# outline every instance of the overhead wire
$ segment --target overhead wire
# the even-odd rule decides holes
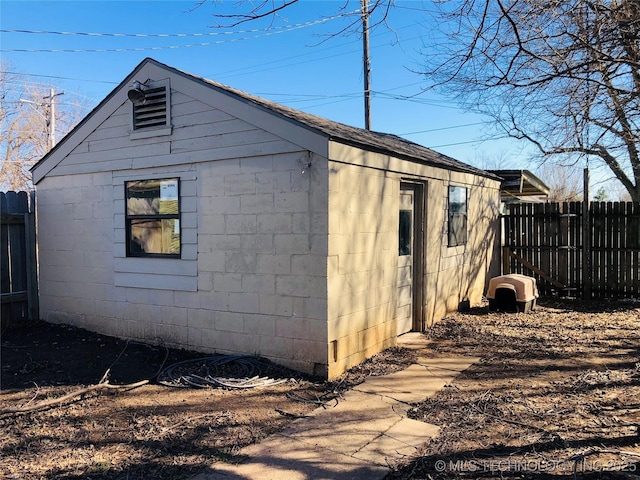
[[[0,73],[6,74],[19,75],[25,75],[37,77],[57,79],[64,80],[69,80],[85,82],[111,84],[116,85],[120,82],[103,80],[83,79],[60,76],[49,75],[39,74],[34,74],[30,73],[24,74],[20,72],[6,71],[0,71]]]
[[[437,128],[419,131],[398,134],[403,136],[408,135],[412,135],[425,133],[429,133],[439,131],[454,129],[480,125],[485,122],[476,122],[472,123]]]
[[[291,30],[323,23],[336,19],[360,13],[360,9],[328,17],[324,17],[317,20],[291,25],[274,26],[258,29],[252,29],[233,31],[228,31],[180,33],[120,33],[98,32],[83,32],[61,31],[36,30],[18,29],[0,29],[0,33],[48,34],[57,35],[71,35],[99,37],[190,37],[215,36],[254,33],[266,31],[279,30]]]
[[[217,44],[263,37],[286,32],[324,23],[339,18],[359,13],[360,9],[355,11],[290,26],[272,27],[231,32],[175,33],[120,33],[98,32],[75,32],[13,29],[0,29],[2,33],[46,34],[61,35],[72,35],[98,37],[134,37],[138,38],[151,37],[157,38],[226,36],[234,34],[239,34],[267,32],[262,35],[195,44],[157,47],[140,47],[105,49],[66,49],[32,50],[21,49],[17,50],[0,50],[7,51],[74,52],[108,52],[184,48]],[[256,93],[265,96],[292,96],[297,98],[285,100],[287,104],[294,103],[311,102],[328,99],[335,100],[307,106],[308,109],[352,100],[360,97],[361,92],[348,93],[331,95],[296,94],[278,93]],[[380,91],[372,91],[372,95],[393,100],[409,101],[444,108],[455,108],[453,106],[430,99],[420,99],[416,98],[422,91],[409,95],[394,95],[387,93],[392,91],[423,83],[415,82],[410,84],[394,87]],[[282,59],[231,71],[215,77],[218,78],[227,76],[236,72],[262,66],[280,63],[307,55],[301,54]],[[77,80],[98,83],[115,84],[119,83],[101,80],[75,79],[67,77],[48,75],[33,75],[38,77],[66,80]],[[407,133],[398,135],[411,135],[476,125],[483,122]],[[323,60],[356,52],[354,50],[320,58],[309,59],[303,62],[298,62],[292,65]],[[436,146],[431,148],[443,147],[476,142],[470,141]],[[348,45],[343,44],[326,48],[323,51]],[[275,66],[271,68],[283,68],[291,65]],[[255,69],[244,74],[255,73]],[[261,72],[269,69],[261,69],[256,72]],[[16,74],[18,72],[4,72]]]
[[[275,27],[270,27],[262,29],[246,30],[235,32],[206,32],[212,35],[228,35],[263,32],[259,35],[251,35],[239,38],[233,38],[209,42],[205,42],[190,44],[163,46],[145,47],[102,48],[100,49],[4,49],[0,48],[0,52],[39,53],[95,53],[118,52],[177,49],[208,46],[241,41],[272,36],[313,26],[351,15],[358,12],[358,10],[299,24],[289,26]],[[109,37],[182,37],[195,36],[195,34],[126,34],[67,32],[16,30],[0,29],[0,33],[28,33],[93,36],[98,37],[102,36]]]
[[[482,143],[487,141],[491,141],[505,139],[509,137],[503,136],[497,136],[493,137],[473,140],[468,141],[451,143],[439,145],[429,146],[427,147],[433,149],[438,148],[442,148],[451,146],[455,146],[476,143]]]

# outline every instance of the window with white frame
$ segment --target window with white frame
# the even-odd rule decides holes
[[[467,215],[468,207],[467,188],[458,186],[449,186],[448,199],[448,246],[452,247],[467,244]]]
[[[142,257],[146,256],[155,257],[180,258],[181,246],[179,178],[165,178],[161,179],[139,180],[125,182],[125,204],[126,256],[131,257]]]

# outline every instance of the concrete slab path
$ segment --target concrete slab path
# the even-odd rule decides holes
[[[370,377],[362,384],[345,393],[335,407],[315,409],[308,417],[296,420],[284,430],[242,450],[239,463],[215,462],[210,471],[199,474],[191,480],[319,480],[323,479],[374,480],[384,478],[390,471],[389,465],[404,457],[414,455],[422,445],[439,434],[439,427],[407,418],[406,414],[412,403],[423,401],[451,382],[453,378],[478,360],[474,357],[419,358],[416,363],[401,372],[379,377]],[[427,347],[427,339],[420,333],[410,333],[399,337],[399,346],[420,350]]]

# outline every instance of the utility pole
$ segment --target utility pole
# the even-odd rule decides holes
[[[37,109],[34,109],[37,113],[43,117],[46,123],[47,131],[47,144],[48,150],[52,150],[56,143],[55,132],[56,134],[55,125],[55,98],[60,95],[64,95],[64,92],[55,93],[53,88],[50,88],[50,95],[43,97],[44,100],[48,100],[48,103],[40,103],[20,98],[19,101],[23,103],[31,104],[43,107],[48,107],[48,115],[46,116]]]
[[[368,0],[361,0],[361,11],[363,26],[363,60],[364,92],[364,111],[365,129],[370,131],[370,75],[371,71],[370,67],[369,48],[369,21]]]
[[[50,91],[50,95],[46,97],[42,97],[46,100],[49,99],[49,118],[47,123],[48,131],[49,149],[53,149],[56,144],[55,111],[55,98],[60,95],[64,95],[64,92],[54,93],[54,90],[51,86]]]

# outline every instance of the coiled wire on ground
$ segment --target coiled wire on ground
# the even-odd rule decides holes
[[[286,382],[289,378],[281,378],[286,374],[286,371],[259,357],[238,355],[216,355],[216,356],[187,360],[175,363],[164,369],[157,377],[158,383],[166,386],[188,388],[222,388],[236,389],[260,387],[277,385]],[[280,378],[272,378],[276,373]]]

